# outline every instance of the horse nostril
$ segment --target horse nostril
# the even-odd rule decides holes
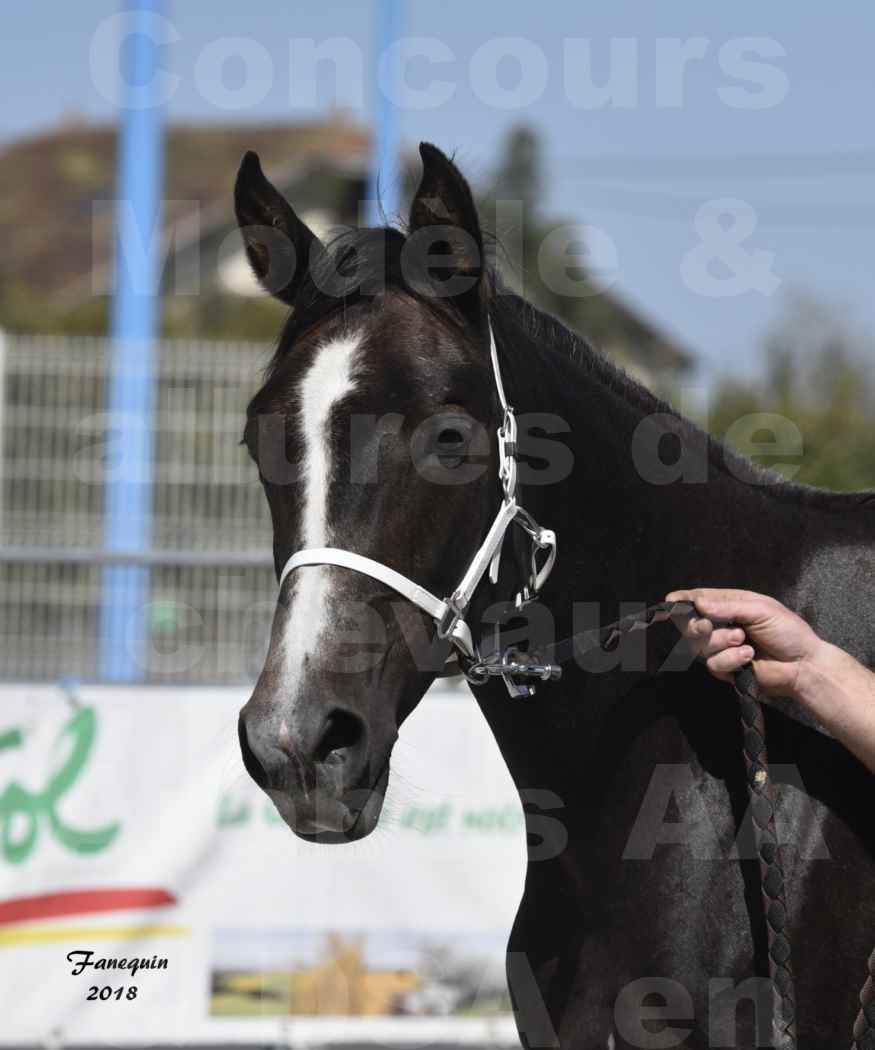
[[[317,764],[327,763],[332,764],[344,761],[346,754],[357,746],[365,737],[365,726],[363,720],[353,713],[337,707],[326,718],[322,733],[314,751],[314,759]]]
[[[246,726],[242,713],[238,720],[238,734],[244,765],[250,776],[262,790],[266,790],[269,780],[267,773],[252,749],[249,742]]]

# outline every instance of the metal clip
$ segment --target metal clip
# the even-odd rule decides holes
[[[499,660],[494,658],[473,663],[467,669],[465,673],[472,685],[482,685],[491,677],[503,677],[512,696],[529,696],[534,694],[534,685],[526,685],[516,682],[517,678],[539,681],[558,681],[561,677],[562,671],[561,666],[541,663],[525,654],[513,649],[507,649]]]

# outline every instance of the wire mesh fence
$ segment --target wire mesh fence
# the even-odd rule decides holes
[[[253,467],[240,443],[245,404],[255,389],[271,348],[259,344],[164,341],[157,348],[154,481],[151,550],[141,563],[149,575],[146,642],[141,667],[143,680],[184,683],[226,683],[251,679],[258,671],[275,597],[269,514]],[[113,558],[102,549],[105,481],[123,451],[115,422],[104,411],[111,344],[103,339],[5,335],[0,362],[0,679],[48,680],[68,676],[97,680],[102,574]]]

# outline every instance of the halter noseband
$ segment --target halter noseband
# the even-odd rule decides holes
[[[435,619],[438,637],[451,643],[471,684],[483,684],[491,674],[501,676],[512,696],[528,696],[534,692],[534,686],[520,683],[518,679],[547,679],[559,676],[555,667],[532,665],[519,658],[486,663],[480,659],[479,649],[465,618],[476,590],[487,570],[493,585],[498,579],[501,550],[505,534],[513,522],[522,528],[531,540],[531,573],[516,596],[515,604],[518,609],[535,599],[550,575],[556,559],[556,537],[552,530],[542,528],[517,501],[517,426],[513,408],[508,404],[503,385],[491,321],[488,326],[491,359],[496,391],[503,415],[501,426],[497,430],[499,461],[498,477],[502,488],[502,503],[491,526],[457,586],[449,597],[442,599],[402,574],[379,562],[348,550],[330,547],[299,550],[287,560],[280,575],[279,588],[293,571],[306,566],[334,565],[364,574],[383,583]],[[542,564],[538,565],[537,558],[540,551],[547,552]]]

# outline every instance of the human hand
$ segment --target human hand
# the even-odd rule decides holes
[[[814,661],[824,643],[804,620],[773,598],[743,590],[699,588],[671,592],[665,600],[692,602],[700,616],[685,620],[678,625],[696,653],[704,660],[709,671],[720,680],[730,681],[738,669],[751,662],[760,688],[766,693],[798,697],[800,690],[800,676],[808,664]],[[738,627],[715,627],[712,619],[733,621]]]

